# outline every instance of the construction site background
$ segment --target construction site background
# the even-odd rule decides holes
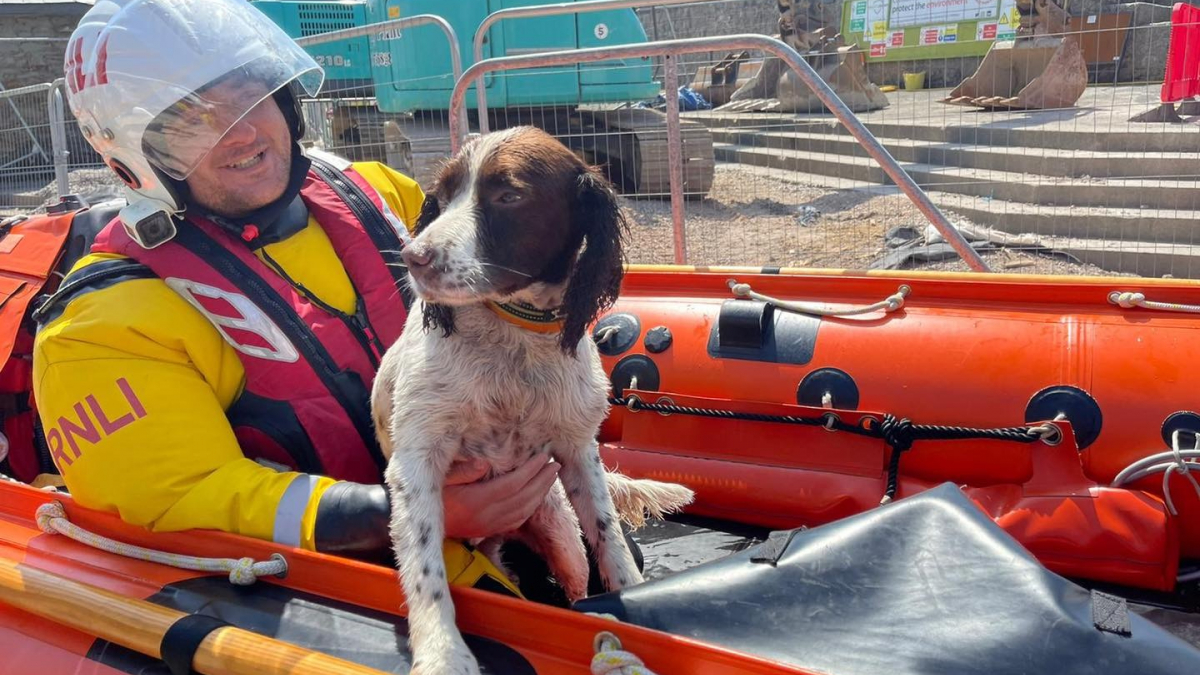
[[[1117,64],[1090,67],[1088,89],[1074,106],[1050,110],[980,110],[942,104],[949,86],[958,84],[952,73],[970,74],[981,59],[914,59],[866,66],[877,85],[899,84],[908,64],[926,75],[923,89],[887,91],[887,106],[859,114],[865,124],[954,223],[971,232],[990,264],[999,271],[1065,274],[1127,274],[1200,278],[1200,131],[1192,114],[1181,124],[1132,124],[1128,118],[1157,106],[1169,29],[1169,6],[1149,3],[1098,4],[1092,9],[1131,13]],[[684,203],[688,263],[857,268],[963,269],[922,215],[890,182],[830,114],[696,110],[683,113],[684,133],[712,139],[695,145],[709,154],[685,159],[715,162],[711,183]],[[442,118],[378,112],[359,90],[331,86],[322,99],[305,104],[313,142],[352,159],[373,159],[411,168],[414,154],[427,158],[414,173],[424,182],[449,150],[451,138]],[[0,215],[33,211],[56,195],[48,87],[32,87],[19,95],[0,98]],[[779,16],[775,0],[721,0],[709,3],[638,11],[649,40],[746,32],[774,34]],[[675,260],[671,204],[661,188],[625,194],[633,228],[630,262],[667,263]],[[69,162],[69,189],[94,199],[119,195],[115,180],[83,140],[68,111],[62,140]],[[724,53],[681,56],[677,85],[690,85],[698,68],[719,63]],[[60,53],[64,45],[0,40],[0,56],[32,46]],[[404,149],[378,132],[389,122],[400,122],[411,137]],[[633,118],[664,107],[662,101],[630,101],[623,113]],[[335,112],[351,106],[368,111],[351,127],[339,125]],[[13,82],[49,82],[58,76],[57,64],[46,58],[45,71]],[[399,80],[375,84],[399,90],[424,83]],[[1082,3],[1067,5],[1072,17],[1089,9]],[[554,115],[553,109],[528,109],[523,115]],[[494,77],[549,77],[501,72]],[[654,78],[661,82],[664,70],[656,59]],[[48,36],[62,38],[60,21]],[[902,47],[916,56],[920,47]]]

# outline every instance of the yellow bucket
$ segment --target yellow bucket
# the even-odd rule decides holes
[[[925,72],[921,72],[917,73],[903,73],[904,88],[907,90],[919,90],[923,88],[926,74]]]

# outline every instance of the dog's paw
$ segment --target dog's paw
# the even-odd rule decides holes
[[[464,647],[460,649],[420,658],[414,662],[410,675],[481,675],[480,669],[473,655]]]

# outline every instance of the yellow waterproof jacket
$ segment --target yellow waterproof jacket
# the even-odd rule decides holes
[[[61,313],[39,331],[34,352],[34,393],[46,434],[54,434],[73,461],[57,462],[67,488],[81,506],[117,512],[124,520],[159,532],[197,528],[216,529],[312,549],[316,506],[333,479],[275,470],[244,457],[225,414],[243,390],[245,373],[236,351],[205,318],[159,278],[120,278],[105,280],[68,301]],[[256,252],[261,258],[264,252],[294,280],[339,311],[354,313],[356,293],[324,230],[311,217],[306,229]],[[357,163],[353,168],[376,189],[395,215],[413,229],[424,197],[417,183],[379,163]],[[94,253],[79,260],[73,271],[121,256]]]

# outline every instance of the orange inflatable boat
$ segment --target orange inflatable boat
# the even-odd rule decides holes
[[[799,271],[644,269],[628,276],[619,306],[596,326],[618,402],[603,431],[607,460],[629,473],[683,482],[698,490],[694,512],[777,528],[825,523],[878,506],[892,479],[901,498],[947,480],[960,485],[986,511],[1051,569],[1064,575],[1164,591],[1174,589],[1182,561],[1200,559],[1200,488],[1186,471],[1197,458],[1200,404],[1188,383],[1190,365],[1200,357],[1198,308],[1200,284],[1174,280],[934,274],[875,274]],[[962,430],[923,430],[898,452],[877,429],[886,418]],[[773,301],[745,297],[746,293],[810,305],[799,310],[858,310],[890,300],[898,307],[839,317],[786,310]],[[988,438],[986,428],[1053,428],[1051,434]],[[803,418],[808,424],[758,421],[746,414]],[[669,406],[658,412],[645,408],[657,402]]]
[[[1200,487],[1195,480],[1200,411],[1187,371],[1200,355],[1200,283],[1172,280],[635,267],[628,272],[620,300],[592,329],[612,381],[612,410],[600,434],[604,460],[628,475],[680,482],[697,491],[689,512],[633,533],[645,552],[646,584],[562,608],[470,589],[454,589],[458,620],[485,673],[816,673],[1199,672]],[[13,675],[60,673],[408,673],[403,600],[393,569],[214,532],[153,534],[75,505],[67,493],[0,481],[0,672]],[[47,279],[5,263],[0,274],[26,303]],[[62,216],[29,220],[6,231],[63,239]],[[27,400],[3,410],[6,434],[18,434],[34,406]],[[26,357],[18,321],[6,333],[9,373]],[[220,560],[217,573],[175,568],[183,556]],[[128,556],[131,545],[162,552],[157,563]]]

